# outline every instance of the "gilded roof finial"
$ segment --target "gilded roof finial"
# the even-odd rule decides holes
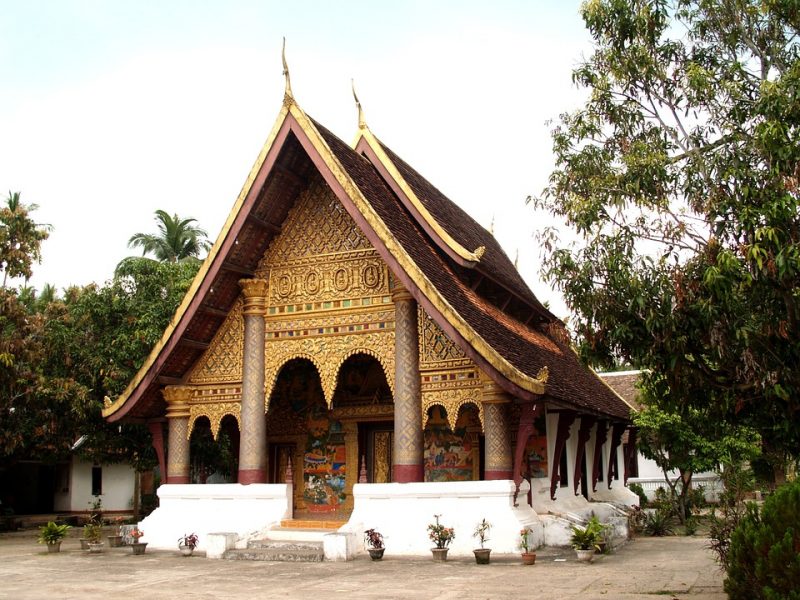
[[[288,105],[294,102],[291,86],[289,70],[285,54],[285,45],[286,47],[285,36],[283,39],[282,54],[283,74],[285,78],[285,89],[284,104]]]
[[[358,125],[359,129],[366,129],[367,127],[362,107],[360,102],[357,96],[354,84],[354,80],[351,78],[351,84],[353,96],[357,107],[358,113]]]

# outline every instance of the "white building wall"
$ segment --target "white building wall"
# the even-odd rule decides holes
[[[54,503],[55,510],[61,512],[80,512],[90,510],[96,498],[92,495],[92,473],[93,463],[73,458],[68,470],[68,474],[65,481],[57,481]],[[135,484],[135,472],[133,468],[125,464],[100,465],[102,477],[101,495],[102,509],[106,511],[131,511]]]
[[[637,456],[638,464],[638,476],[629,478],[629,483],[637,483],[641,485],[648,499],[653,499],[658,488],[667,488],[663,472],[652,459],[648,459],[638,452]],[[719,476],[713,472],[703,472],[693,475],[692,482],[693,486],[703,485],[706,502],[717,502],[723,487]],[[668,474],[672,480],[676,479],[679,475],[677,471],[672,471]]]

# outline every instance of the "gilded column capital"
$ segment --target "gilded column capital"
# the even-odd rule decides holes
[[[403,301],[408,301],[413,300],[413,297],[407,288],[400,282],[396,279],[394,279],[391,291],[392,297],[392,302],[397,303]]]
[[[512,402],[509,394],[493,381],[489,381],[483,385],[481,402],[484,404],[504,404]]]
[[[245,315],[252,314],[264,314],[266,307],[269,285],[267,279],[253,278],[248,279],[242,279],[238,281],[244,297],[243,312]]]
[[[171,418],[188,417],[190,413],[188,404],[193,392],[193,387],[189,386],[167,386],[162,391],[163,396],[167,404],[166,417]]]

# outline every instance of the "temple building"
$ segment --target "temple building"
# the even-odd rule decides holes
[[[227,549],[287,521],[331,523],[330,558],[354,556],[364,527],[379,527],[395,549],[409,554],[429,547],[424,526],[440,513],[443,523],[466,529],[484,516],[495,524],[495,547],[512,549],[521,524],[534,529],[538,543],[562,543],[567,520],[597,514],[619,518],[619,507],[637,502],[624,486],[630,406],[577,359],[563,324],[537,300],[490,232],[485,230],[374,135],[359,112],[359,130],[349,146],[307,115],[293,98],[287,77],[287,91],[277,120],[219,236],[165,333],[125,392],[103,410],[108,422],[146,422],[152,433],[164,483],[159,490],[161,505],[142,525],[148,541],[170,547],[186,528],[213,542],[209,533],[227,532]],[[224,483],[202,483],[208,474],[192,470],[191,436],[217,440],[224,434],[235,460]],[[471,549],[468,531],[462,531],[461,544]]]

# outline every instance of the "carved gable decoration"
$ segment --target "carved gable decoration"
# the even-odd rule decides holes
[[[215,383],[240,382],[242,378],[242,352],[244,327],[242,313],[242,302],[240,298],[234,305],[222,326],[216,334],[210,345],[193,369],[188,379],[190,384]]]
[[[267,250],[257,269],[257,276],[269,279],[269,294],[266,318],[265,379],[267,403],[281,367],[292,358],[310,359],[319,372],[325,397],[330,406],[335,389],[339,367],[348,357],[358,353],[374,356],[383,366],[389,387],[393,389],[394,361],[394,308],[391,298],[389,269],[320,175],[315,175],[286,217],[281,232]]]
[[[371,249],[372,245],[355,223],[325,182],[316,174],[309,185],[289,212],[280,233],[267,250],[259,266],[259,270],[267,269],[271,266],[289,263],[312,256]]]

